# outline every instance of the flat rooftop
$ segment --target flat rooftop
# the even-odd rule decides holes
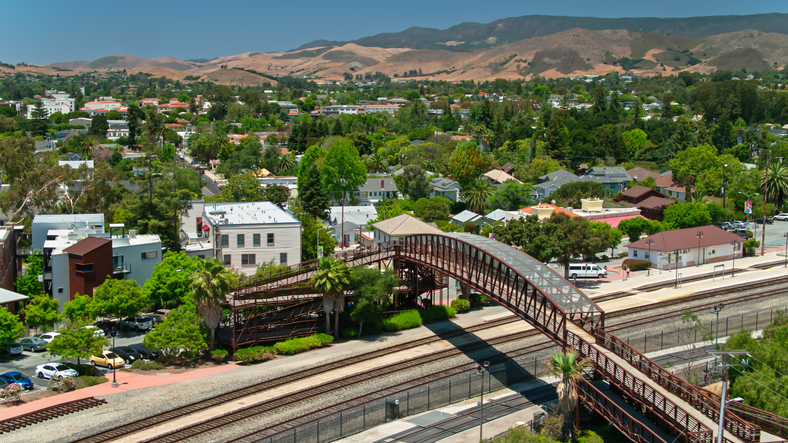
[[[226,203],[205,203],[204,211],[204,215],[212,224],[235,225],[278,224],[301,223],[288,212],[287,212],[270,202],[228,202]]]

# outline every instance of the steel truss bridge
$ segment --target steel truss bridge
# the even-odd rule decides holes
[[[382,263],[399,271],[402,277],[418,288],[419,274],[446,275],[489,297],[529,323],[561,347],[574,350],[592,362],[594,371],[608,382],[611,388],[625,397],[650,419],[672,434],[688,442],[713,443],[719,422],[720,402],[709,393],[681,379],[658,365],[604,329],[605,314],[593,301],[555,271],[519,250],[487,238],[465,233],[411,235],[401,243],[379,244],[336,256],[351,266]],[[316,260],[296,265],[275,275],[252,278],[239,285],[230,296],[229,307],[233,314],[232,324],[220,330],[219,341],[233,349],[287,336],[312,334],[319,330],[316,312],[320,309],[320,296],[310,287],[309,280],[317,268]],[[724,413],[725,442],[760,442],[761,429],[788,439],[788,419],[739,404],[730,404]],[[648,427],[633,417],[584,378],[579,384],[579,396],[586,405],[606,418],[632,440],[638,442],[667,442]],[[255,314],[259,306],[281,305],[288,302],[288,307]],[[265,319],[279,320],[274,328]]]

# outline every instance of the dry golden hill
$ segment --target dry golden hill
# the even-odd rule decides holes
[[[222,68],[208,73],[201,78],[204,80],[223,85],[238,86],[261,86],[267,82],[275,85],[278,82],[252,73],[237,69],[226,69]]]

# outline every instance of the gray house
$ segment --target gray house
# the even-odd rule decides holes
[[[356,194],[360,206],[369,206],[384,200],[391,198],[398,198],[398,188],[391,177],[368,177],[367,181],[357,189]]]
[[[562,169],[561,169],[539,177],[540,183],[534,184],[531,198],[532,200],[542,202],[564,184],[580,180],[578,176],[572,173]]]
[[[434,190],[430,193],[430,197],[440,196],[446,198],[450,201],[454,202],[458,202],[462,201],[461,193],[462,189],[458,182],[442,177],[436,177],[431,179],[430,183],[433,189]]]
[[[626,170],[622,167],[591,167],[586,175],[580,177],[580,181],[588,181],[602,183],[606,190],[614,194],[617,194],[626,190],[628,183],[632,181],[632,179]]]

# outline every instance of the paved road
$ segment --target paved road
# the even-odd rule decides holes
[[[33,382],[36,389],[45,389],[48,385],[48,380],[35,377],[35,366],[49,362],[68,361],[76,363],[76,359],[62,359],[52,356],[45,352],[35,352],[23,351],[23,353],[13,357],[12,361],[0,361],[0,373],[12,371],[18,371],[28,376]],[[129,332],[115,338],[115,346],[123,346],[142,342],[145,332]],[[104,369],[99,367],[99,374],[105,373]],[[111,347],[112,339],[110,338],[110,345],[105,348]],[[86,364],[88,361],[82,360],[81,363]]]

